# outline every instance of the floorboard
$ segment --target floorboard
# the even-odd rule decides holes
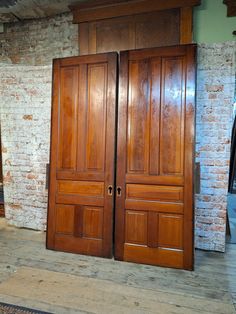
[[[45,233],[6,226],[5,219],[0,219],[0,248],[1,252],[0,265],[0,301],[54,313],[159,313],[163,314],[168,313],[215,313],[230,314],[236,313],[236,245],[228,244],[226,254],[196,250],[195,268],[193,272],[117,261],[106,259],[45,250]]]

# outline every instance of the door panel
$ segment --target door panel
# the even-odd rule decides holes
[[[147,244],[147,212],[141,211],[135,211],[127,210],[126,213],[126,221],[125,226],[126,224],[125,241],[127,243],[133,243],[145,245]]]
[[[88,97],[87,116],[86,139],[86,170],[88,170],[104,172],[105,139],[106,131],[106,98],[107,90],[106,92],[107,84],[107,64],[99,64],[97,65],[88,65]]]
[[[68,67],[66,68],[62,68],[60,75],[61,82],[60,97],[61,101],[59,117],[60,121],[58,159],[57,165],[58,169],[65,169],[76,170],[76,145],[77,123],[77,99],[78,94],[77,90],[78,82],[78,69],[74,67]]]
[[[162,68],[161,79],[162,92],[161,107],[160,132],[160,174],[167,175],[175,174],[183,176],[183,159],[184,139],[183,135],[184,129],[184,100],[183,98],[185,94],[184,75],[184,61],[183,57],[169,57],[167,58],[162,58]],[[167,154],[169,158],[165,158]]]
[[[116,259],[188,269],[192,269],[193,265],[193,189],[192,185],[193,167],[194,116],[195,72],[194,68],[195,58],[195,45],[190,45],[183,46],[148,49],[137,51],[121,52],[120,61],[120,77],[118,119],[117,186],[115,232],[115,255]]]
[[[101,256],[111,257],[112,251],[113,203],[115,197],[109,187],[113,189],[114,183],[115,120],[116,102],[116,87],[117,53],[59,59],[55,60],[53,72],[53,98],[50,171],[49,204],[47,238],[47,248],[78,253]]]
[[[148,64],[145,60],[138,62],[130,62],[129,67],[129,94],[128,117],[128,140],[127,144],[128,156],[128,173],[146,173],[148,169],[147,170],[148,163],[149,137],[147,121],[147,117],[149,113],[146,109],[146,104],[148,100]]]

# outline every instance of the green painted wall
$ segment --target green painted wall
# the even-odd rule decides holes
[[[236,40],[236,36],[231,33],[236,29],[236,17],[227,17],[227,6],[223,4],[223,0],[202,0],[202,5],[194,8],[194,41],[198,43],[213,43]]]

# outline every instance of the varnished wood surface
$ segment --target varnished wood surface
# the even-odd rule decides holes
[[[213,252],[196,251],[195,257],[196,261],[195,268],[193,272],[123,262],[99,258],[45,250],[45,233],[11,227],[7,227],[4,219],[0,219],[0,248],[1,252],[0,265],[0,302],[5,302],[58,314],[73,313],[118,313],[148,313],[168,314],[172,313],[205,314],[236,314],[236,245],[227,245],[225,254]]]
[[[115,122],[116,102],[116,77],[117,53],[111,53],[82,57],[74,57],[55,60],[53,70],[53,94],[52,117],[50,172],[48,217],[47,234],[47,248],[52,249],[77,253],[111,257],[112,251],[113,205],[114,193],[109,193],[109,187],[114,187]]]
[[[94,1],[88,5],[84,4],[79,5],[71,6],[71,11],[72,9],[74,20],[73,18],[74,23],[79,23],[92,21],[123,16],[138,14],[156,11],[160,11],[177,8],[186,7],[190,7],[195,6],[200,4],[202,2],[199,0],[173,0],[163,1],[143,0],[139,1],[135,0],[130,0],[128,1],[108,1],[104,2]]]
[[[140,0],[122,0],[118,1],[110,0],[103,0],[99,1],[92,1],[75,5],[70,7],[73,13],[74,23],[79,23],[79,39],[80,55],[92,54],[96,53],[146,48],[166,46],[192,43],[193,25],[193,6],[201,4],[201,0],[170,0],[166,1]]]
[[[118,120],[117,171],[117,186],[121,187],[121,194],[116,197],[115,242],[115,259],[188,269],[193,269],[193,170],[194,134],[195,54],[195,45],[178,46],[126,51],[120,53],[120,64]]]
[[[80,54],[82,55],[106,52],[155,47],[174,45],[180,43],[180,9],[172,9],[174,10],[158,11],[148,13],[101,20],[84,23],[79,24],[79,38]],[[188,21],[182,19],[183,23],[181,25],[187,25]],[[188,42],[191,43],[193,37],[189,37]]]

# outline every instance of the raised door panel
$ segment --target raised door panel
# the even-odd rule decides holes
[[[104,172],[104,168],[105,150],[106,120],[106,113],[107,77],[107,64],[99,64],[97,65],[88,65],[88,89],[87,118],[87,124],[85,136],[86,136],[86,170]]]
[[[171,9],[173,10],[168,10],[150,13],[143,16],[136,16],[136,28],[135,32],[136,36],[135,48],[138,49],[144,48],[165,46],[172,45],[180,43],[180,9]]]
[[[125,50],[165,46],[179,44],[181,39],[180,28],[181,11],[178,7],[177,9],[159,11],[129,16],[125,16],[109,19],[103,19],[86,23],[81,23],[79,27],[80,33],[80,53],[84,55],[90,53],[90,54]]]
[[[156,48],[125,52],[121,52],[120,77],[120,92],[118,112],[118,135],[117,184],[116,212],[115,233],[115,255],[117,259],[136,262],[190,269],[193,267],[193,191],[192,186],[193,164],[194,96],[195,91],[194,84],[195,45],[190,45],[161,48]]]
[[[52,249],[92,255],[111,257],[112,253],[113,205],[114,197],[108,188],[114,185],[115,122],[116,102],[116,79],[117,53],[99,54],[95,56],[77,57],[57,59],[54,63],[52,130],[49,199],[47,239],[47,247]]]
[[[146,245],[147,243],[147,212],[139,211],[135,211],[127,210],[126,212],[126,216],[125,220],[126,220],[125,226],[126,224],[125,241],[127,243],[133,243],[141,245]]]
[[[130,62],[129,67],[129,88],[128,121],[128,140],[127,144],[128,156],[128,173],[146,173],[148,170],[148,161],[149,139],[149,130],[147,122],[148,121],[149,111],[146,105],[148,101],[149,94],[148,87],[148,62],[142,60],[141,62]]]
[[[161,78],[162,76],[161,105],[160,130],[160,174],[165,175],[179,175],[183,176],[184,138],[184,118],[185,112],[184,103],[185,91],[184,62],[183,57],[175,58],[170,57],[162,59],[162,69]],[[169,158],[165,158],[167,154]]]
[[[60,96],[61,102],[59,116],[59,133],[58,140],[59,144],[58,155],[58,159],[57,163],[58,169],[63,169],[76,170],[76,145],[77,123],[77,108],[78,86],[78,77],[79,67],[68,67],[61,69],[60,78],[61,83]]]

